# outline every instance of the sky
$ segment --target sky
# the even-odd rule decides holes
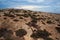
[[[36,11],[49,12],[56,13],[60,13],[60,0],[0,0],[0,9],[10,8],[23,9],[31,10]]]

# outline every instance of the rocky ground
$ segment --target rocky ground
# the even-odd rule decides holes
[[[39,12],[27,10],[19,9],[2,9],[4,10],[0,10],[0,40],[60,40],[60,14],[55,14],[43,12]]]

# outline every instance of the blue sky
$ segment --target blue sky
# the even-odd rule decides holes
[[[25,9],[37,11],[50,12],[56,13],[60,13],[60,0],[0,0],[0,8],[12,8]]]

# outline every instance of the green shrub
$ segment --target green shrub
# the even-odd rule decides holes
[[[53,22],[50,20],[47,21],[48,24],[52,24]]]
[[[54,40],[51,38],[47,38],[44,40]]]
[[[15,16],[14,15],[7,13],[9,14],[5,13],[4,12],[4,16],[6,16],[15,18]]]
[[[14,19],[13,21],[18,22],[19,20],[18,19]]]
[[[55,28],[60,34],[60,27],[55,27]]]
[[[0,31],[0,37],[8,37],[12,35],[13,35],[13,34],[12,30],[8,30],[5,28],[1,28]]]
[[[38,30],[34,33],[32,33],[31,37],[34,38],[44,38],[44,39],[48,37],[50,35],[52,35],[50,33],[45,30]]]
[[[23,17],[29,17],[29,15],[27,14],[23,14]]]
[[[16,36],[22,37],[28,33],[23,29],[18,29],[20,30],[16,30]]]

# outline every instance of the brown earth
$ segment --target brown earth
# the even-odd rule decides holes
[[[60,14],[55,14],[43,12],[39,12],[27,10],[19,9],[4,9],[0,10],[0,40],[60,40]]]

